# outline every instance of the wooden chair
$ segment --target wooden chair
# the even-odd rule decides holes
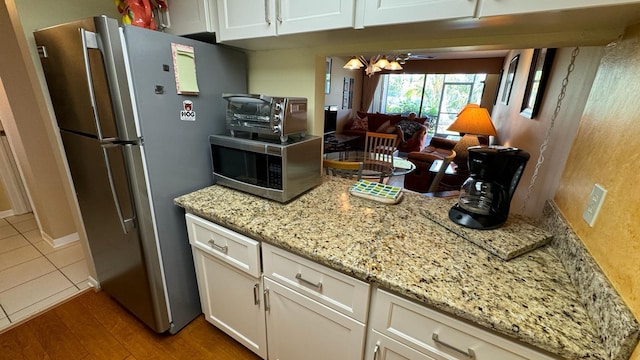
[[[456,156],[456,152],[452,150],[450,155],[446,156],[443,160],[441,165],[438,171],[434,177],[429,187],[427,192],[431,193],[433,192],[437,192],[438,187],[449,165]]]
[[[341,161],[335,160],[331,160],[323,159],[323,167],[327,175],[338,176],[345,178],[361,180],[363,167],[363,162]]]
[[[395,134],[389,134],[373,132],[367,132],[366,134],[364,154],[364,164],[366,169],[373,170],[380,173],[380,181],[382,182],[385,177],[390,176],[389,171],[393,171],[393,158],[398,141],[398,136]]]

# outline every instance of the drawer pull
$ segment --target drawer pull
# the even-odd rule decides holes
[[[378,352],[380,347],[380,345],[381,344],[377,343],[373,351],[373,360],[377,360],[378,356]]]
[[[316,287],[319,292],[322,288],[322,282],[318,282],[317,284],[303,278],[301,273],[299,272],[298,272],[295,277],[295,278],[301,282],[306,284],[312,287]]]
[[[469,348],[466,351],[459,349],[456,347],[446,343],[440,340],[439,339],[438,333],[434,332],[432,335],[432,339],[436,344],[441,345],[465,356],[470,359],[475,359],[476,357],[475,353],[473,349]]]
[[[212,239],[208,241],[208,244],[213,248],[225,254],[228,252],[228,247],[227,245],[223,246],[217,245],[213,239]]]
[[[255,284],[253,288],[254,301],[254,305],[258,305],[260,304],[259,293],[259,284]]]
[[[269,289],[265,289],[263,292],[264,302],[265,307],[265,311],[270,311],[269,293]]]

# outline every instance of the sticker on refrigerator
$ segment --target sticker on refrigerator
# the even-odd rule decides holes
[[[196,119],[196,113],[193,109],[193,102],[189,100],[185,100],[182,104],[183,108],[180,112],[180,120],[187,121],[195,121]]]

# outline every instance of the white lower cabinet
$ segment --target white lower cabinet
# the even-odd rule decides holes
[[[374,330],[369,331],[367,343],[368,345],[366,350],[364,359],[373,360],[435,360],[440,358],[435,358],[419,352]]]
[[[329,359],[360,360],[363,356],[370,285],[275,247],[262,243],[269,360],[324,360]]]
[[[382,290],[378,289],[372,294],[371,313],[365,359],[435,359],[440,360],[461,359],[496,360],[494,359],[509,360],[532,359],[549,360],[553,358],[512,341],[451,317]]]
[[[266,311],[269,359],[290,360],[362,359],[365,334],[365,325],[333,310],[293,290],[274,282],[268,278],[264,278],[267,307]]]
[[[187,214],[186,218],[190,242],[192,246],[197,279],[203,313],[209,322],[263,358],[267,359],[267,343],[262,284],[259,272],[260,267],[259,256],[259,243],[253,240],[195,216]]]
[[[329,359],[352,360],[453,360],[458,359],[499,360],[550,360],[554,358],[508,339],[380,289],[371,290],[371,285],[266,243],[259,242],[188,213],[186,218],[190,243],[192,246],[203,313],[208,321],[263,358],[274,360],[324,360]]]

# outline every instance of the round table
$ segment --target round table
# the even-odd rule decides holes
[[[342,152],[332,152],[324,154],[324,158],[328,160],[351,161],[363,162],[363,167],[362,178],[380,178],[405,175],[410,173],[416,169],[415,164],[405,159],[394,156],[393,159],[393,166],[384,165],[376,162],[364,161],[364,151],[346,151]]]

